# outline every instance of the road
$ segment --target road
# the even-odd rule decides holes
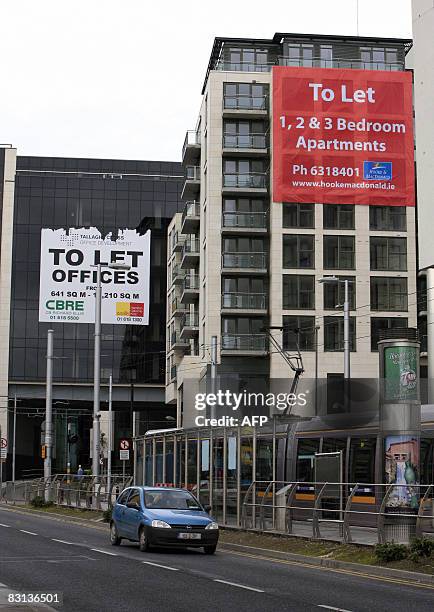
[[[0,595],[12,590],[16,591],[62,593],[64,612],[121,611],[183,611],[187,610],[267,612],[271,610],[308,611],[332,610],[389,612],[432,611],[434,607],[434,587],[418,586],[399,580],[356,576],[352,572],[331,570],[287,561],[267,559],[266,554],[258,555],[218,550],[215,556],[206,556],[200,551],[154,551],[141,554],[136,544],[124,542],[120,547],[110,547],[107,528],[101,524],[93,525],[77,524],[54,517],[30,515],[18,510],[10,510],[3,507],[0,511]]]

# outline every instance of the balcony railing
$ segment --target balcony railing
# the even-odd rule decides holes
[[[199,276],[196,274],[190,274],[185,276],[183,283],[184,290],[198,290],[199,288]]]
[[[263,212],[240,213],[238,212],[223,212],[223,227],[230,228],[253,228],[262,229],[267,227],[267,213]]]
[[[173,381],[177,376],[177,367],[176,365],[172,365],[170,369],[170,380]]]
[[[252,268],[265,269],[267,265],[267,254],[263,252],[251,253],[227,252],[222,254],[222,268],[236,268],[247,269]]]
[[[246,135],[238,134],[223,134],[223,148],[244,149],[267,149],[268,145],[268,134],[258,133],[256,134],[250,134]]]
[[[195,181],[200,181],[200,167],[198,166],[186,166],[185,171],[185,178],[186,180]]]
[[[268,96],[253,96],[246,94],[239,94],[232,96],[228,95],[224,96],[223,101],[223,106],[224,110],[268,110]]]
[[[184,304],[182,303],[178,297],[177,297],[172,300],[171,305],[171,313],[173,314],[177,312],[177,313],[181,313],[185,312],[186,309]]]
[[[394,62],[376,61],[366,61],[359,58],[332,58],[330,59],[318,57],[308,58],[292,58],[280,56],[272,60],[261,63],[256,63],[251,61],[237,62],[225,61],[222,57],[218,60],[214,68],[216,70],[250,72],[269,72],[274,65],[302,67],[341,68],[359,69],[368,70],[378,70],[395,71],[404,70],[404,62],[398,61]]]
[[[198,132],[194,130],[187,130],[182,150],[182,158],[184,158],[186,150],[188,146],[196,146],[200,145],[200,132]]]
[[[188,345],[188,341],[180,337],[180,333],[178,331],[174,331],[171,335],[171,347],[175,346],[176,345],[182,345],[186,346]]]
[[[176,232],[173,237],[172,242],[172,251],[176,251],[182,247],[185,241],[185,236],[181,236],[179,232]]]
[[[268,175],[265,173],[257,173],[254,172],[250,173],[223,173],[223,187],[234,188],[240,188],[267,189]]]
[[[198,255],[200,251],[200,241],[197,239],[191,239],[193,240],[186,239],[183,245],[182,251],[182,255],[189,254]]]
[[[266,310],[266,293],[248,293],[226,292],[222,294],[222,308],[233,309],[245,309]]]
[[[199,217],[200,215],[200,203],[195,200],[191,200],[193,201],[187,201],[184,207],[182,215],[182,219],[193,217]]]
[[[272,66],[276,64],[273,62],[257,63],[249,61],[236,62],[226,61],[221,57],[217,62],[215,66],[215,70],[230,71],[260,72],[267,72],[271,71]]]
[[[176,265],[172,267],[172,283],[179,281],[185,277],[185,273],[181,268],[179,264]]]
[[[198,313],[194,313],[188,312],[183,315],[183,316],[181,320],[181,328],[188,327],[198,327],[199,324],[199,320]]]
[[[221,350],[244,351],[267,351],[267,338],[265,334],[222,334]]]

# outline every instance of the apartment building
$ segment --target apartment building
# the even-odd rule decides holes
[[[350,280],[351,377],[360,378],[378,377],[377,343],[381,329],[416,326],[416,234],[414,206],[395,206],[323,203],[318,196],[311,202],[273,201],[273,81],[272,66],[339,68],[373,71],[403,71],[411,40],[276,33],[270,40],[215,38],[202,91],[202,103],[196,129],[187,132],[182,152],[185,180],[183,189],[184,211],[174,216],[168,230],[168,266],[166,402],[178,404],[178,426],[183,425],[183,391],[189,380],[203,377],[211,369],[213,336],[217,338],[216,363],[219,374],[236,374],[241,378],[289,379],[293,376],[280,351],[270,345],[268,329],[283,350],[293,354],[299,345],[307,378],[326,378],[343,374],[343,283],[319,283],[325,275]]]

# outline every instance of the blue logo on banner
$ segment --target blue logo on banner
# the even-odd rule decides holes
[[[363,166],[364,180],[392,180],[392,162],[378,162],[364,161]]]

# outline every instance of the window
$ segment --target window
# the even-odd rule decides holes
[[[315,350],[315,316],[283,316],[283,335],[282,342],[284,350],[296,350],[298,345],[301,351],[311,351]]]
[[[127,490],[121,493],[117,500],[117,503],[122,505],[126,505],[127,499],[131,489],[127,489]]]
[[[366,483],[371,484],[375,482],[375,462],[376,438],[351,438],[350,443],[350,458],[349,465],[350,467],[349,482],[354,483]],[[362,492],[358,492],[357,495],[363,494]]]
[[[354,205],[335,205],[327,204],[323,206],[323,225],[324,229],[339,229],[343,230],[354,229]]]
[[[287,66],[297,66],[313,67],[313,53],[314,47],[310,44],[289,44],[287,48],[287,56],[284,60]]]
[[[237,198],[225,198],[223,201],[223,227],[243,227],[266,228],[267,224],[267,204],[263,199]]]
[[[236,308],[265,309],[267,301],[266,296],[266,290],[265,279],[258,277],[222,277],[222,308]]]
[[[338,305],[342,307],[345,299],[345,285],[341,282],[336,282],[334,283],[323,283],[324,297],[324,309],[329,310],[335,310]],[[356,306],[356,294],[355,277],[351,276],[338,276],[339,280],[347,280],[352,281],[348,284],[350,307],[351,310],[355,310]]]
[[[264,110],[268,109],[268,85],[264,84],[238,83],[224,83],[224,109],[231,109]]]
[[[360,56],[362,64],[360,68],[382,70],[386,70],[388,67],[394,69],[398,69],[401,67],[398,63],[398,49],[379,47],[362,47],[360,50]]]
[[[329,316],[324,318],[324,351],[330,352],[337,351],[344,351],[344,321],[343,317]],[[350,351],[356,351],[356,324],[355,317],[350,317]]]
[[[224,160],[223,169],[223,187],[254,188],[266,188],[267,184],[265,170],[265,161],[257,159],[245,160],[247,159],[242,159],[238,160]]]
[[[315,277],[312,275],[283,275],[283,309],[315,309]]]
[[[303,235],[283,235],[283,268],[314,268],[315,263],[314,250],[315,249],[314,236],[310,235]]]
[[[406,328],[408,325],[408,318],[399,318],[377,317],[371,317],[371,351],[378,351],[378,342],[380,338],[380,331],[387,329]]]
[[[224,68],[228,70],[241,71],[258,71],[262,72],[267,71],[270,69],[268,65],[268,49],[252,48],[238,48],[232,47],[225,51],[224,58],[225,56]]]
[[[283,203],[283,227],[288,228],[315,228],[314,209],[314,204]]]
[[[355,238],[352,236],[324,236],[324,269],[355,269]]]
[[[389,231],[406,231],[406,207],[402,206],[369,206],[370,230]]]
[[[128,500],[128,503],[130,503],[138,505],[139,507],[141,506],[140,497],[140,493],[138,489],[133,489],[131,494]]]
[[[370,286],[371,292],[371,310],[398,311],[407,311],[408,307],[408,299],[407,278],[372,277]]]
[[[266,148],[267,144],[265,121],[231,120],[225,120],[223,128],[223,147],[228,148]]]
[[[304,482],[311,483],[315,481],[314,475],[315,453],[319,453],[319,439],[298,439],[297,444],[296,480],[299,482]]]
[[[407,270],[407,242],[406,238],[378,237],[370,237],[370,264],[371,270],[386,270],[403,271]]]
[[[221,346],[222,350],[247,350],[266,351],[266,337],[263,331],[264,325],[266,324],[264,318],[232,317],[224,317],[222,320],[222,341]]]
[[[320,67],[327,68],[332,68],[333,66],[333,58],[332,45],[320,45]]]

